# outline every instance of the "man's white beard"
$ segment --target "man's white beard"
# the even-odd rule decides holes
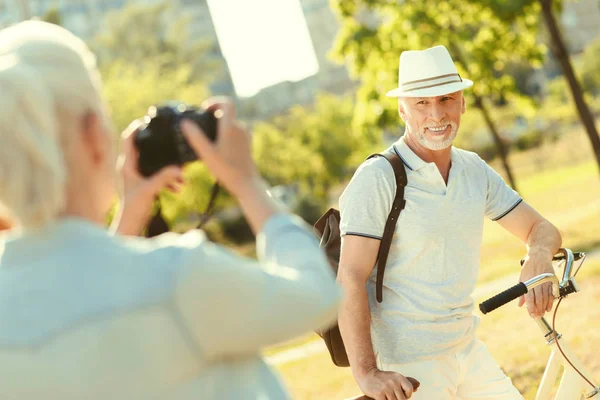
[[[425,127],[419,132],[415,134],[415,132],[410,125],[406,122],[406,128],[410,133],[414,134],[413,137],[424,147],[430,150],[436,151],[443,150],[451,146],[454,140],[457,135],[458,126],[455,122],[448,122],[447,125],[450,125],[451,130],[450,135],[443,139],[434,139],[432,140],[425,135]]]

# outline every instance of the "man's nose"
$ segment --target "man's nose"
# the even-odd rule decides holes
[[[445,115],[445,113],[443,109],[444,108],[439,105],[435,103],[431,105],[430,110],[430,117],[435,120],[439,121],[443,119]]]

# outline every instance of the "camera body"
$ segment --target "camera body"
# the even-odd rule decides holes
[[[148,111],[134,139],[134,143],[139,153],[138,168],[141,175],[147,177],[152,175],[164,167],[170,165],[182,165],[198,159],[198,157],[185,138],[179,126],[182,120],[189,119],[196,123],[213,143],[217,136],[217,120],[214,113],[180,102],[166,102],[159,106],[151,106]]]

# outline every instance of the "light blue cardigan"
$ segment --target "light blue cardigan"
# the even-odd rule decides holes
[[[257,238],[258,262],[240,257],[208,241],[202,232],[194,231],[181,235],[169,233],[153,239],[113,236],[101,227],[80,219],[63,219],[36,232],[12,233],[6,238],[4,252],[0,259],[0,395],[1,399],[112,399],[287,399],[288,395],[276,375],[259,356],[260,348],[328,324],[335,318],[341,292],[314,237],[297,217],[281,214],[271,217]]]

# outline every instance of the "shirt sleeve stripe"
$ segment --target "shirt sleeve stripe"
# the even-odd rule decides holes
[[[341,235],[344,236],[349,235],[354,236],[358,236],[370,238],[380,240],[382,240],[382,237],[362,233],[354,232],[347,232],[344,234]]]
[[[511,207],[506,211],[499,216],[491,220],[493,221],[497,221],[499,220],[508,214],[518,206],[523,200],[522,198],[519,198],[517,202]]]

